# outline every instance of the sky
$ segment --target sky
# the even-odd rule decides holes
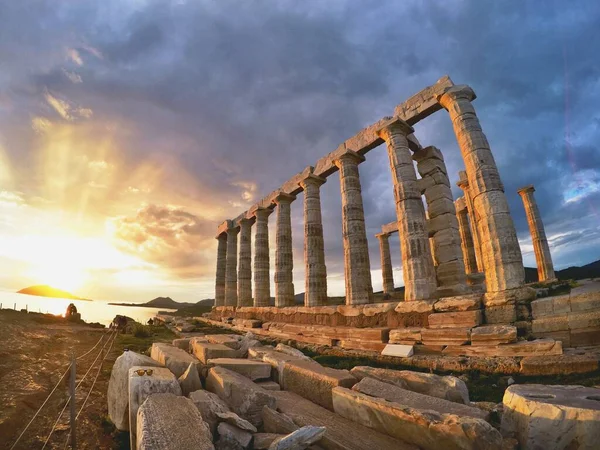
[[[217,224],[234,217],[367,125],[393,113],[394,107],[447,73],[456,84],[469,84],[478,93],[474,105],[497,162],[514,219],[526,267],[536,267],[532,245],[518,188],[533,183],[556,269],[600,260],[600,27],[600,3],[596,1],[366,1],[102,0],[0,0],[0,289],[13,291],[32,284],[50,284],[91,298],[138,302],[161,295],[188,302],[214,297]],[[372,150],[360,168],[374,290],[382,289],[377,233],[381,225],[395,220],[392,184],[385,146]],[[344,294],[339,178],[336,172],[322,188],[325,247],[330,296]],[[455,197],[462,195],[455,183],[464,167],[447,112],[441,111],[414,126],[420,143],[440,147],[446,160]],[[304,291],[302,193],[292,205],[296,292]],[[398,236],[390,239],[396,286],[403,285]],[[274,262],[274,214],[270,226]]]

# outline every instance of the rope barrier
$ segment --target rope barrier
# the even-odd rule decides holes
[[[98,341],[89,351],[82,355],[81,355],[75,359],[77,360],[82,359],[92,352],[100,343],[104,337],[108,335],[110,330],[108,330],[104,333],[103,333]]]

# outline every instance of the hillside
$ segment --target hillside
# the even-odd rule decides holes
[[[559,280],[571,280],[569,279],[577,280],[593,278],[600,278],[600,260],[599,260],[583,266],[574,266],[554,272]],[[533,268],[525,267],[526,282],[530,283],[538,281],[537,269]]]
[[[34,285],[17,291],[17,293],[37,296],[53,298],[59,298],[77,300],[92,301],[89,299],[87,299],[76,296],[66,291],[46,285]]]
[[[168,297],[159,297],[144,303],[108,303],[111,305],[120,306],[143,307],[163,308],[170,309],[178,309],[193,306],[193,303],[176,302],[172,298]]]

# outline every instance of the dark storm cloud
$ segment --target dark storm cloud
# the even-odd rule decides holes
[[[138,2],[133,6],[119,2],[62,2],[54,9],[41,2],[2,2],[0,9],[0,54],[9,65],[8,75],[0,74],[0,100],[9,105],[13,125],[39,113],[40,97],[48,90],[94,111],[94,121],[109,118],[134,124],[135,131],[123,147],[125,160],[142,160],[150,152],[167,151],[204,184],[201,196],[232,200],[223,206],[223,218],[236,216],[252,202],[242,200],[240,185],[254,184],[254,197],[260,198],[365,126],[392,112],[395,105],[447,73],[458,83],[469,83],[479,95],[475,105],[499,166],[520,237],[526,239],[528,234],[521,201],[515,190],[526,184],[536,185],[536,196],[549,232],[571,234],[575,243],[584,239],[572,218],[598,217],[596,196],[565,204],[572,190],[595,188],[585,180],[600,172],[600,133],[597,100],[600,95],[598,59],[600,4],[593,1],[570,4],[544,1],[478,2],[237,2],[231,1],[173,2],[165,1]],[[380,266],[375,234],[379,226],[395,218],[390,176],[384,148],[371,151],[361,173],[373,269]],[[335,174],[322,189],[328,270],[331,274],[341,271],[341,217],[338,180]],[[444,152],[453,184],[463,165],[448,116],[442,112],[415,127],[423,145],[436,145]],[[302,240],[301,207],[294,207],[297,265],[301,260]],[[16,126],[5,134],[10,148],[22,150],[25,132]],[[66,49],[75,49],[82,64],[66,56]],[[75,83],[64,71],[77,73],[83,82]],[[597,246],[585,253],[592,258]],[[205,237],[213,239],[210,226]]]

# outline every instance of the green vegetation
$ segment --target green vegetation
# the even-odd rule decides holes
[[[140,353],[147,353],[153,342],[170,342],[178,336],[163,325],[152,326],[135,323],[132,328],[132,334],[119,334],[116,339],[114,346],[119,355],[125,348]]]
[[[174,312],[167,313],[174,316],[183,317],[191,317],[200,316],[205,313],[210,312],[212,308],[212,305],[197,304],[181,308]]]

